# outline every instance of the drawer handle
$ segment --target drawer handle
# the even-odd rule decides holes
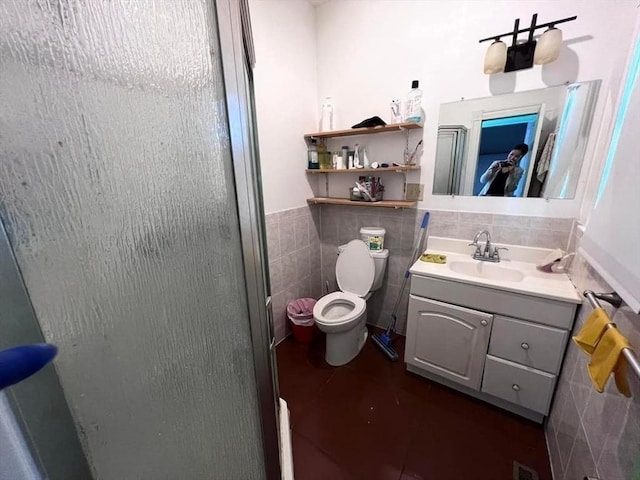
[[[520,386],[517,384],[513,384],[512,387],[513,390],[517,392],[520,391]]]
[[[482,321],[480,322],[482,326],[487,326],[488,324],[488,322],[487,321],[483,319],[484,320],[480,320]]]
[[[521,345],[521,348],[525,350],[528,350],[529,348],[529,344],[525,342],[524,341]]]

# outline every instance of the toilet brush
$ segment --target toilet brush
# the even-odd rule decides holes
[[[385,332],[372,335],[371,338],[374,344],[380,348],[384,354],[394,361],[399,358],[398,353],[391,347],[392,339],[397,320],[397,313],[403,294],[405,287],[410,275],[410,268],[422,252],[422,246],[426,233],[429,221],[430,212],[425,212],[421,225],[420,231],[416,239],[410,259],[402,283],[391,317],[391,321]]]

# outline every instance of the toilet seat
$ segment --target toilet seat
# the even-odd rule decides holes
[[[319,325],[334,326],[347,324],[360,318],[366,311],[366,302],[363,297],[367,295],[373,283],[375,275],[375,265],[367,246],[363,241],[357,239],[349,242],[339,255],[336,265],[336,280],[341,291],[331,293],[321,298],[314,306],[313,315],[315,320]]]
[[[366,301],[362,298],[352,293],[337,291],[324,296],[314,305],[313,311],[313,315],[316,322],[322,325],[330,325],[335,326],[349,323],[363,315],[366,309]],[[336,311],[346,309],[346,312],[342,311],[338,313],[331,313],[332,309]]]

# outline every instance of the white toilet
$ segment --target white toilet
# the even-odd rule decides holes
[[[336,265],[336,278],[340,291],[331,293],[321,298],[315,305],[313,311],[314,320],[320,330],[327,334],[325,360],[332,366],[344,365],[357,356],[366,341],[368,333],[366,327],[366,302],[375,290],[381,287],[389,254],[389,250],[371,251],[362,240],[353,240],[346,245],[339,247],[339,254]]]

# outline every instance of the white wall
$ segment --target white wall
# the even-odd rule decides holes
[[[317,7],[318,23],[318,104],[323,96],[330,95],[334,98],[338,128],[346,128],[363,119],[376,114],[388,119],[390,100],[405,97],[412,79],[419,79],[424,93],[423,104],[426,114],[424,133],[424,151],[420,181],[425,184],[425,199],[418,207],[436,209],[569,217],[578,216],[590,165],[595,155],[601,155],[601,145],[608,142],[612,111],[632,36],[636,14],[636,0],[601,1],[597,0],[507,1],[427,1],[386,0],[374,1],[334,0]],[[602,79],[602,86],[576,200],[517,199],[431,196],[437,132],[437,119],[440,103],[536,89],[570,82]],[[564,45],[559,59],[550,65],[493,76],[484,75],[482,69],[487,43],[479,44],[478,39],[511,30],[516,17],[527,26],[533,13],[538,13],[539,23],[577,15],[578,19],[560,26],[564,34]]]
[[[586,223],[595,205],[597,192],[609,149],[609,141],[613,132],[614,122],[608,124],[602,125],[597,129],[592,129],[591,137],[598,135],[596,150],[596,154],[592,163],[589,167],[589,175],[586,181],[586,191],[584,199],[578,219],[582,224]],[[607,90],[601,93],[601,97],[606,111],[604,115],[609,116],[615,119],[619,104],[622,98],[627,72],[628,65],[630,64],[633,53],[633,40],[637,42],[640,37],[640,3],[635,13],[635,26],[632,33],[629,36],[629,47],[626,52],[626,58],[618,68],[617,75],[621,78],[618,85],[611,84]]]
[[[263,191],[265,210],[267,214],[306,205],[306,198],[311,197],[312,192],[304,170],[306,166],[306,145],[303,138],[304,133],[317,130],[317,96],[316,27],[315,8],[305,1],[269,0],[250,0],[250,11],[256,56],[256,64],[254,72],[258,135],[262,172]]]

